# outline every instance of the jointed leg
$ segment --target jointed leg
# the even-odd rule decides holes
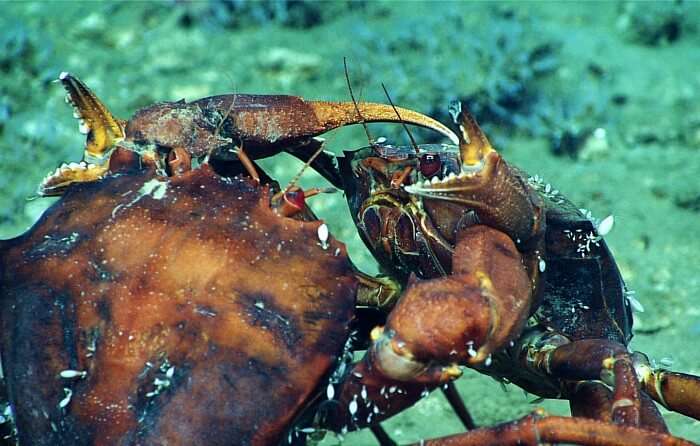
[[[613,393],[603,384],[596,381],[581,381],[570,385],[567,394],[570,404],[572,416],[577,417],[583,417],[606,422],[612,422],[612,405]],[[657,432],[668,433],[668,429],[658,409],[652,399],[645,392],[640,392],[640,426],[644,428]]]
[[[555,417],[544,417],[542,412],[536,412],[517,421],[503,424],[488,428],[482,428],[469,432],[439,439],[423,441],[419,445],[430,446],[537,446],[544,443],[567,443],[588,446],[633,446],[644,445],[671,446],[692,446],[696,444],[666,434],[631,426],[625,426],[583,418]]]
[[[643,389],[656,401],[670,410],[678,412],[700,421],[700,377],[659,369],[655,370],[650,366],[647,357],[637,352],[632,356],[641,381]]]
[[[441,387],[442,391],[453,410],[467,430],[472,430],[476,428],[476,424],[474,422],[472,417],[457,390],[454,382],[449,382]]]

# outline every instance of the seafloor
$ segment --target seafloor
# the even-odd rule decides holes
[[[84,143],[59,84],[51,83],[62,70],[72,72],[90,85],[118,116],[125,118],[142,106],[163,100],[192,99],[225,92],[282,93],[327,100],[349,100],[342,65],[346,56],[355,90],[364,100],[385,101],[380,84],[385,83],[395,103],[445,119],[448,100],[459,99],[473,111],[506,159],[536,174],[598,218],[614,214],[615,226],[606,238],[626,279],[645,311],[637,313],[632,347],[679,371],[700,374],[700,106],[700,4],[688,2],[638,3],[611,2],[427,3],[372,2],[318,3],[283,1],[260,3],[231,0],[205,3],[181,1],[130,3],[29,2],[3,3],[0,20],[0,237],[12,237],[26,229],[52,200],[29,200],[43,176],[64,161],[79,161]],[[553,413],[568,413],[567,403],[538,401],[518,388],[469,372],[456,383],[479,425],[517,418],[541,405]],[[461,427],[438,392],[384,424],[394,438],[404,443],[461,431]],[[376,266],[356,235],[341,194],[315,197],[310,205],[329,222],[333,233],[348,243],[353,260],[363,269],[376,272]],[[367,144],[362,129],[343,129],[329,136],[329,147],[337,152]],[[700,442],[700,424],[679,414],[664,414],[674,434]],[[271,174],[284,182],[300,168],[298,162],[282,156],[264,163]],[[323,444],[375,445],[369,432],[358,432],[340,439],[329,434]],[[373,126],[373,134],[404,138],[394,127]],[[306,185],[325,185],[320,177],[308,172],[302,181]]]

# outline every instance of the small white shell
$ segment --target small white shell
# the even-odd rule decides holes
[[[68,388],[63,389],[65,397],[59,402],[58,407],[61,409],[65,408],[70,402],[73,393],[72,390]]]
[[[334,388],[333,384],[329,384],[327,388],[326,394],[328,400],[332,400],[335,394]]]
[[[602,237],[603,236],[607,235],[612,229],[614,224],[614,217],[613,215],[609,215],[609,216],[603,219],[599,224],[597,229],[598,235]]]
[[[349,412],[351,415],[355,415],[357,413],[358,407],[357,401],[354,399],[349,403],[348,408]]]
[[[625,296],[633,310],[637,312],[643,313],[645,310],[643,306],[639,300],[637,300],[633,292],[629,292],[625,294]]]
[[[87,374],[87,371],[81,371],[73,370],[67,369],[69,370],[64,370],[59,373],[60,377],[66,379],[70,379],[79,377],[81,378],[85,378]]]
[[[328,226],[324,223],[323,223],[318,227],[317,232],[318,238],[320,242],[323,249],[327,249],[328,246],[327,241],[328,243],[329,233]]]

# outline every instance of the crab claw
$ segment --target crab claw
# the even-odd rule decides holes
[[[70,183],[94,181],[100,178],[108,169],[109,154],[116,143],[124,138],[125,122],[114,117],[108,109],[84,83],[67,72],[62,72],[58,78],[67,92],[66,101],[74,107],[74,117],[79,120],[79,131],[87,135],[83,160],[79,163],[64,164],[48,175],[42,182],[37,193],[42,196],[60,195]]]
[[[463,109],[460,101],[455,101],[450,104],[449,111],[460,131],[459,138],[460,155],[462,160],[463,170],[469,170],[476,166],[482,164],[487,154],[495,151],[473,117],[467,110]]]
[[[459,140],[459,148],[462,165],[460,174],[451,173],[441,179],[437,176],[405,187],[406,192],[424,197],[461,203],[469,206],[473,206],[484,202],[484,198],[475,196],[477,195],[498,192],[487,186],[496,177],[503,164],[500,155],[495,151],[471,114],[457,102],[452,102],[449,111],[460,131]]]
[[[458,143],[459,139],[451,130],[441,123],[423,114],[407,109],[384,104],[360,102],[356,104],[349,102],[308,101],[322,126],[323,132],[342,126],[365,122],[369,123],[378,122],[397,123],[401,122],[422,127],[436,131],[449,139],[454,143]]]
[[[457,208],[458,212],[474,212],[481,222],[505,232],[515,240],[527,240],[540,230],[539,215],[540,200],[529,192],[518,171],[510,167],[492,146],[472,116],[458,103],[452,103],[449,110],[460,130],[459,147],[462,165],[459,174],[451,173],[442,178],[434,177],[405,187],[405,192],[424,197],[424,204],[428,213],[440,207],[441,212],[452,212],[445,207],[438,204],[439,201],[447,201],[463,205]],[[460,216],[456,215],[453,220],[458,221]]]

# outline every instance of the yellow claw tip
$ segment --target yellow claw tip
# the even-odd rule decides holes
[[[456,379],[460,377],[463,373],[460,367],[456,364],[452,364],[448,366],[443,368],[443,374],[447,377],[451,379]]]
[[[371,330],[370,337],[373,342],[377,341],[382,335],[384,330],[385,329],[381,326],[377,326]]]

